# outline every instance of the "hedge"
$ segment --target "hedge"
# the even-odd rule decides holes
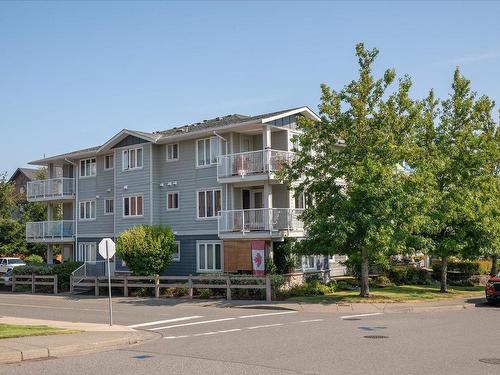
[[[69,286],[70,277],[71,273],[83,264],[82,262],[63,262],[65,263],[51,265],[45,264],[28,264],[24,266],[15,267],[13,270],[13,274],[18,275],[29,275],[33,274],[40,275],[58,275],[58,290],[63,291],[69,290]]]

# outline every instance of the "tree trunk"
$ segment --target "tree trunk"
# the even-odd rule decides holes
[[[363,297],[369,297],[369,261],[368,250],[366,249],[362,249],[361,260],[361,287],[360,296]]]
[[[448,264],[448,257],[446,256],[442,256],[441,258],[442,262],[441,277],[441,286],[440,291],[444,293],[448,292],[447,278]]]
[[[497,264],[497,255],[493,255],[491,258],[492,262],[491,273],[493,275],[497,275],[498,271]]]

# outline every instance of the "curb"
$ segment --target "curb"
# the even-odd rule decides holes
[[[34,346],[30,348],[22,349],[14,349],[6,347],[0,347],[0,364],[7,364],[16,363],[29,360],[57,358],[94,353],[103,350],[109,350],[121,348],[131,345],[137,345],[158,338],[159,334],[147,332],[149,334],[136,334],[126,337],[83,344],[73,344],[58,346],[38,347]]]

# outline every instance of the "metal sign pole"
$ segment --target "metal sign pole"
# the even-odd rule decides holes
[[[112,309],[111,290],[111,284],[110,265],[110,261],[108,251],[108,241],[106,241],[106,252],[107,264],[108,280],[108,284],[109,304],[109,325],[112,326],[113,324],[112,313]]]

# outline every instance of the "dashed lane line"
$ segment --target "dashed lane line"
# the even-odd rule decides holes
[[[262,325],[257,326],[247,327],[247,329],[252,330],[254,329],[267,328],[279,326],[283,326],[285,324],[283,323],[278,323],[274,324]]]
[[[149,330],[153,331],[167,329],[182,327],[197,325],[206,324],[212,323],[225,321],[236,320],[236,318],[232,317],[230,318],[226,318],[218,319],[203,321],[187,323],[161,327],[156,327],[148,329]]]
[[[384,313],[380,312],[376,312],[378,313],[370,313],[354,315],[345,316],[341,316],[340,319],[347,319],[361,317],[374,316],[378,315],[382,315]]]
[[[155,325],[160,324],[171,323],[181,321],[196,319],[204,317],[202,316],[187,316],[185,317],[174,318],[172,319],[155,321],[137,324],[130,325],[127,327],[132,328],[137,328]]]
[[[209,336],[226,333],[243,331],[244,330],[253,330],[257,329],[277,327],[286,325],[287,323],[278,323],[274,324],[254,326],[243,328],[228,329],[228,330],[213,331],[187,335],[171,336],[167,336],[163,338],[167,340],[194,337]],[[308,323],[324,321],[323,319],[313,319],[311,320],[306,320],[288,323],[289,324]]]
[[[154,331],[167,329],[183,327],[197,325],[215,323],[225,321],[229,321],[239,319],[248,319],[253,318],[273,316],[279,315],[294,314],[298,311],[287,311],[285,312],[280,312],[268,313],[260,314],[246,315],[235,317],[217,319],[202,321],[179,324],[150,328],[148,330]]]

